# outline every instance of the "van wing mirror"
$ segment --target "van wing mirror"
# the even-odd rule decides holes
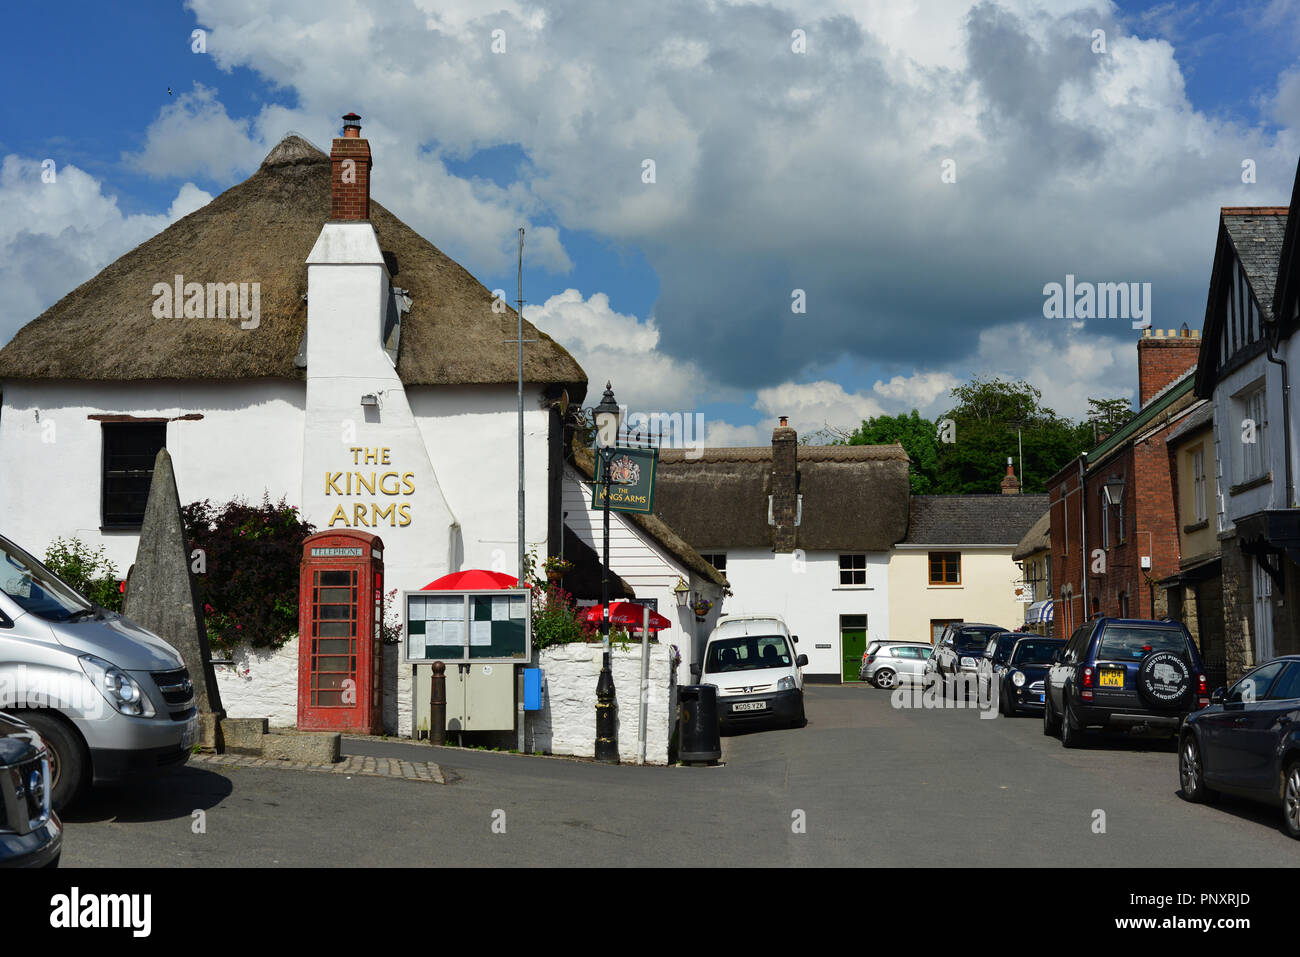
[[[793,642],[797,644],[799,640],[799,638],[796,634],[791,637],[793,638]]]
[[[796,666],[801,667],[807,666],[808,662],[808,658],[806,654],[800,654],[796,660]]]

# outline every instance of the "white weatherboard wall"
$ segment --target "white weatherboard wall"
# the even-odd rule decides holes
[[[867,640],[890,637],[888,553],[866,552],[866,583],[863,587],[840,585],[839,552],[814,551],[777,554],[768,549],[701,549],[706,552],[717,551],[726,553],[726,575],[734,596],[727,599],[726,615],[776,614],[784,619],[792,634],[800,637],[795,653],[809,656],[805,674],[842,676],[840,615],[867,615]]]
[[[543,679],[542,711],[527,714],[526,748],[556,755],[594,756],[595,728],[595,689],[603,662],[600,644],[575,643],[544,648],[538,656]],[[646,760],[648,764],[668,764],[670,739],[676,718],[676,671],[668,647],[661,643],[650,645]],[[631,763],[637,759],[639,724],[639,691],[641,679],[641,646],[633,641],[625,651],[614,648],[611,652],[611,671],[617,692],[616,728],[620,762]]]
[[[658,613],[672,621],[672,627],[656,633],[660,644],[677,646],[682,659],[681,667],[685,675],[689,675],[689,667],[697,658],[699,649],[722,610],[722,601],[717,586],[697,578],[682,564],[620,512],[610,510],[610,569],[630,585],[638,598],[656,598]],[[603,510],[592,507],[591,488],[572,467],[566,467],[562,498],[566,526],[594,551],[599,561],[603,557],[604,539]],[[715,603],[704,623],[697,622],[692,608],[677,606],[674,589],[679,580],[685,581],[692,592],[702,591]]]
[[[0,471],[0,532],[40,558],[54,538],[78,538],[94,547],[102,547],[122,577],[135,560],[139,531],[102,531],[101,499],[102,425],[90,415],[121,415],[168,419],[166,443],[172,457],[181,504],[207,499],[219,504],[239,495],[257,503],[265,492],[273,499],[300,505],[304,392],[301,383],[273,380],[236,382],[103,383],[18,380],[5,382],[0,420],[0,445],[7,463]],[[179,417],[198,414],[202,418],[185,420]]]

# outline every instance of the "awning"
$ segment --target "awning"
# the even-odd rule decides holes
[[[1026,609],[1025,624],[1036,624],[1052,622],[1053,618],[1054,601],[1050,599],[1045,599],[1032,604]]]

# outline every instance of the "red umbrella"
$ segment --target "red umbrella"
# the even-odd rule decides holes
[[[506,589],[519,587],[517,578],[510,574],[480,569],[468,569],[443,576],[425,585],[422,590],[459,590]]]
[[[610,607],[610,623],[627,626],[639,630],[642,623],[645,606],[636,602],[613,602]],[[655,631],[671,627],[672,622],[652,609],[649,613],[650,630]],[[583,616],[585,620],[598,623],[602,620],[602,605],[593,605],[584,610]]]

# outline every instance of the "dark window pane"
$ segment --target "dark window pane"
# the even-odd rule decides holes
[[[166,445],[166,422],[150,423],[103,423],[102,428],[103,445],[102,468],[102,520],[105,525],[138,525],[142,523],[156,455]]]

